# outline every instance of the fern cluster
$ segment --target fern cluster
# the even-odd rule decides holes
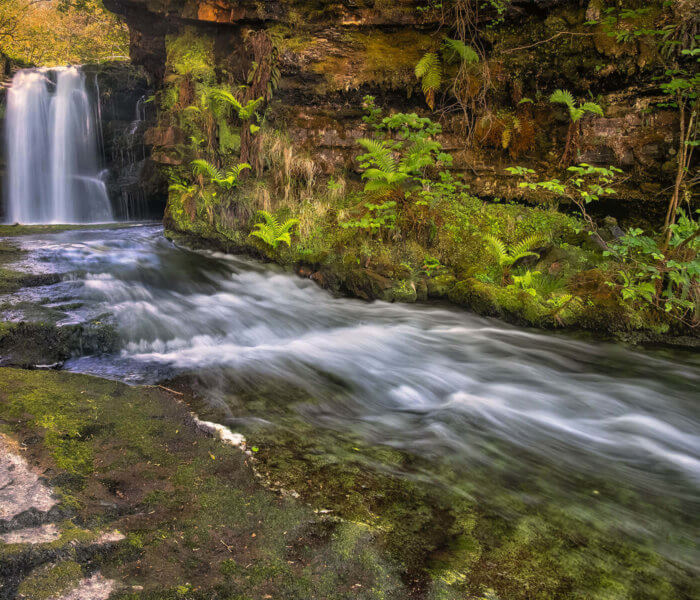
[[[266,210],[262,210],[257,213],[259,217],[262,217],[263,221],[255,224],[255,228],[250,235],[259,239],[265,244],[275,250],[281,242],[290,246],[292,229],[299,223],[298,219],[288,219],[281,223],[276,216]]]
[[[488,247],[492,252],[497,261],[502,273],[502,277],[504,282],[509,278],[511,269],[515,263],[529,256],[540,256],[531,249],[542,243],[542,237],[538,235],[532,235],[511,246],[507,246],[505,242],[494,236],[489,234],[484,238]]]
[[[208,178],[211,183],[218,187],[229,190],[238,185],[239,176],[243,171],[252,168],[248,163],[241,163],[224,172],[207,161],[203,159],[194,159],[191,163],[193,175]]]
[[[432,138],[441,131],[440,126],[429,119],[420,117],[414,113],[410,114],[398,113],[379,120],[382,112],[375,109],[373,97],[367,97],[364,102],[369,114],[368,119],[383,139],[361,138],[357,143],[367,152],[356,157],[363,171],[362,178],[366,180],[365,192],[388,192],[402,188],[407,192],[420,187],[420,181],[424,177],[426,169],[440,163],[449,164],[451,157],[442,151],[441,143]]]
[[[230,91],[222,89],[213,89],[210,93],[210,97],[213,101],[219,103],[222,107],[233,109],[240,120],[245,122],[249,120],[255,115],[255,111],[264,100],[262,97],[249,101],[243,105]]]
[[[578,121],[588,112],[602,117],[604,114],[602,108],[597,104],[593,102],[586,102],[577,104],[572,94],[568,90],[558,89],[552,93],[549,99],[550,103],[556,103],[565,105],[568,109],[571,120],[574,124]]]

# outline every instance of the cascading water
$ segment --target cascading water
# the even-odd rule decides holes
[[[112,221],[113,215],[105,185],[99,176],[96,121],[94,111],[83,73],[76,67],[53,69],[23,70],[15,74],[8,96],[6,123],[6,148],[8,160],[8,174],[6,190],[6,221],[13,223],[83,223]]]

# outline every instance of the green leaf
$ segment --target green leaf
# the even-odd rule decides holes
[[[550,95],[549,101],[552,103],[557,103],[565,105],[571,109],[575,106],[575,100],[572,94],[568,90],[558,89]]]
[[[479,56],[475,50],[470,46],[459,40],[448,38],[444,38],[441,50],[445,59],[449,62],[453,62],[459,60],[471,64],[479,62]]]

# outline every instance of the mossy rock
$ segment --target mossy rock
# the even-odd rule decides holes
[[[495,316],[516,323],[534,325],[542,327],[551,327],[555,325],[551,310],[546,307],[534,297],[522,290],[510,289],[470,278],[459,282],[451,289],[448,296],[450,301],[470,308],[478,314],[485,316]]]
[[[394,302],[409,303],[415,303],[418,297],[417,288],[416,284],[410,280],[401,280],[394,285],[387,295],[387,299]]]
[[[70,590],[79,582],[83,575],[81,566],[76,561],[69,560],[55,564],[51,564],[41,567],[35,571],[20,584],[17,593],[18,599],[35,600],[48,600]]]
[[[118,343],[116,331],[112,325],[100,323],[94,323],[82,325],[58,326],[47,323],[38,323],[21,322],[17,323],[0,323],[0,362],[5,366],[33,367],[39,365],[51,365],[62,362],[74,356],[115,352]]]
[[[446,273],[426,279],[428,297],[432,298],[446,298],[457,281],[456,276]]]
[[[0,425],[26,446],[25,459],[42,467],[62,499],[61,506],[69,503],[73,520],[89,528],[118,529],[127,539],[101,555],[87,554],[74,545],[75,553],[63,559],[78,562],[78,567],[63,561],[30,575],[35,563],[13,562],[13,576],[23,579],[19,586],[38,599],[37,590],[75,580],[79,569],[99,570],[119,583],[143,587],[133,597],[225,599],[237,597],[348,600],[403,600],[411,595],[396,564],[383,547],[379,530],[314,512],[299,501],[262,488],[242,452],[200,432],[178,395],[153,387],[135,388],[116,382],[62,372],[0,369]],[[56,561],[48,551],[31,556]],[[0,552],[0,573],[6,573],[7,563]]]

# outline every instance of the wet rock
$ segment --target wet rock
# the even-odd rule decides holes
[[[58,326],[42,323],[19,322],[21,323],[5,323],[0,330],[0,362],[3,366],[40,367],[55,366],[73,356],[96,354],[114,351],[117,346],[117,338],[115,330],[111,325],[99,323],[90,323],[83,325]]]
[[[428,296],[432,298],[445,298],[456,282],[454,275],[448,274],[443,274],[426,280]]]
[[[106,600],[115,589],[116,587],[115,581],[106,578],[100,573],[96,573],[90,577],[82,579],[75,588],[69,592],[58,597],[57,600]]]
[[[184,134],[179,128],[173,127],[156,127],[147,130],[144,137],[144,140],[147,145],[158,146],[162,148],[171,149],[184,142]]]
[[[154,178],[150,147],[145,141],[145,133],[155,121],[156,113],[154,103],[146,101],[155,93],[152,79],[145,70],[128,62],[122,61],[85,65],[83,69],[87,76],[96,82],[96,88],[99,93],[104,158],[107,171],[106,184],[116,219],[143,219],[161,216],[168,183],[162,178]]]
[[[19,448],[4,435],[0,435],[0,532],[3,528],[9,529],[12,523],[21,522],[25,516],[46,513],[56,506],[57,500],[52,496],[51,491],[42,481],[39,474],[33,470],[19,452]]]
[[[388,299],[394,302],[415,303],[418,297],[415,282],[407,280],[400,281],[393,287],[388,295]]]
[[[192,416],[197,427],[202,431],[213,437],[220,439],[224,443],[236,447],[245,448],[245,438],[242,434],[233,432],[227,427],[218,423],[207,421],[203,421],[194,416]]]
[[[35,527],[26,528],[19,530],[13,531],[0,535],[0,541],[9,544],[40,544],[50,542],[59,539],[60,533],[57,527],[53,522]]]

